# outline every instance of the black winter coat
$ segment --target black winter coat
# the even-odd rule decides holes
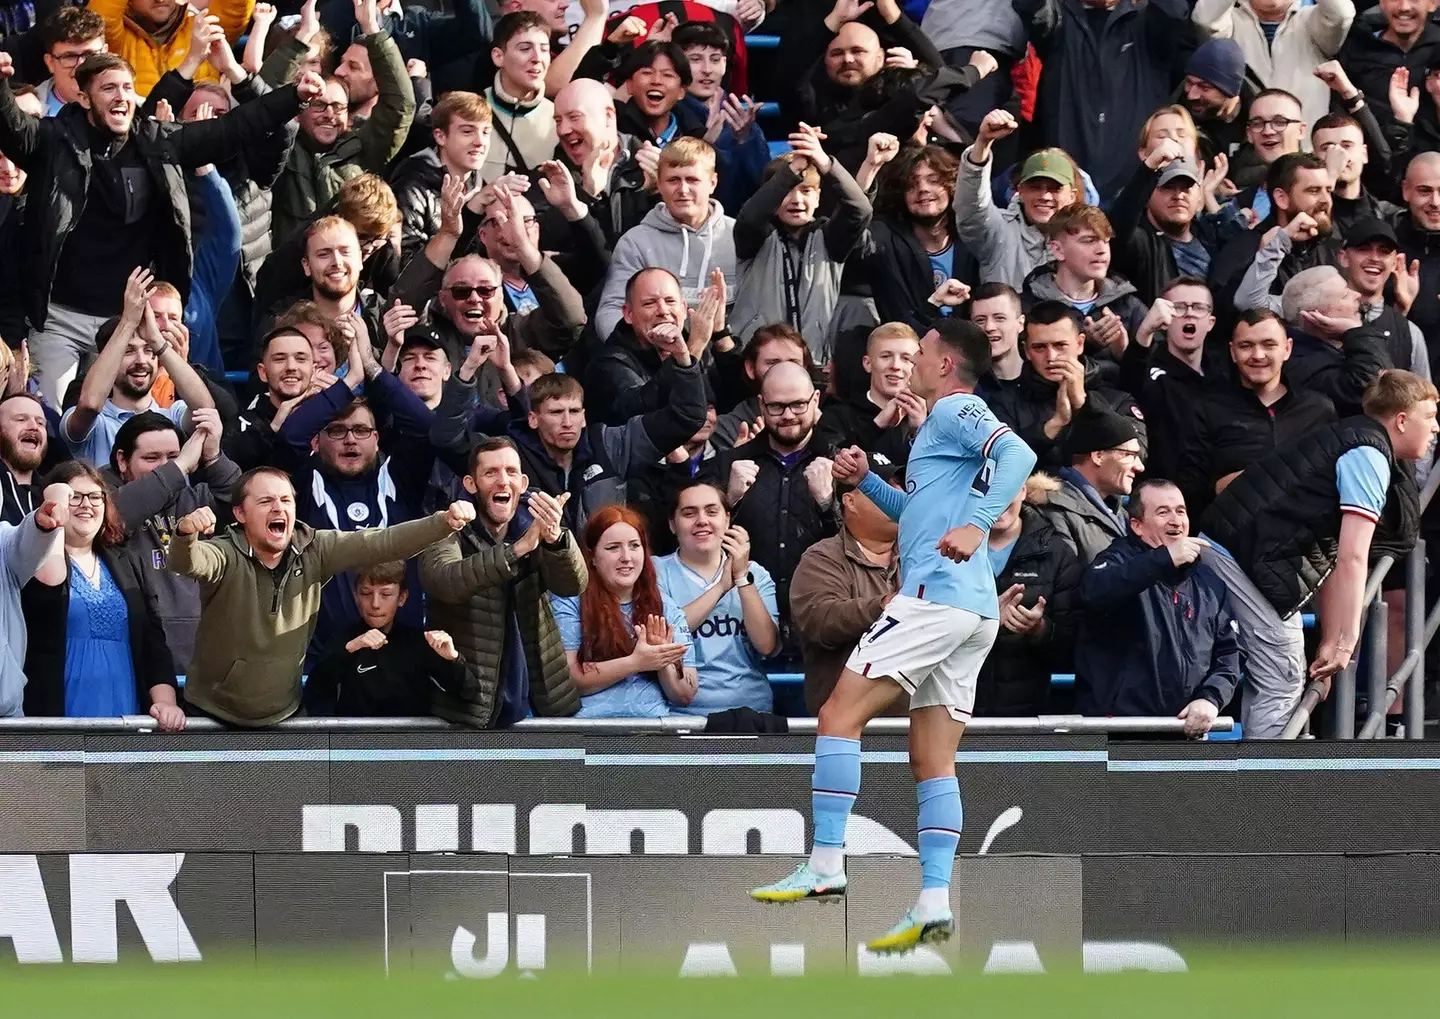
[[[362,622],[338,632],[306,680],[303,702],[307,713],[314,716],[359,717],[421,717],[431,714],[431,704],[438,692],[459,697],[465,681],[465,666],[460,660],[445,660],[431,647],[420,630],[397,623],[389,630],[387,643],[377,650],[363,649],[353,653],[346,650],[346,643],[371,629]]]
[[[1182,457],[1198,427],[1198,420],[1206,401],[1228,388],[1229,379],[1211,374],[1201,374],[1171,353],[1163,341],[1147,349],[1131,339],[1121,363],[1121,378],[1125,387],[1136,399],[1144,416],[1149,441],[1144,470],[1147,476],[1175,480],[1179,474]]]
[[[1264,235],[1279,223],[1273,214],[1252,229],[1233,238],[1221,248],[1212,260],[1208,280],[1213,297],[1217,324],[1210,335],[1218,337],[1230,336],[1237,318],[1234,300],[1240,281],[1260,250]],[[1279,294],[1287,282],[1302,270],[1322,265],[1338,266],[1339,240],[1332,235],[1294,244],[1280,264],[1271,289],[1271,294]]]
[[[65,677],[70,564],[67,557],[67,582],[52,587],[32,578],[20,591],[29,637],[24,667],[27,680],[24,699],[24,714],[36,717],[65,717]],[[95,545],[98,558],[104,562],[126,602],[131,657],[141,711],[147,710],[151,703],[150,688],[159,685],[177,686],[175,667],[162,624],[157,596],[147,571],[126,548]]]
[[[54,118],[35,120],[18,108],[7,79],[0,83],[0,150],[29,174],[24,244],[27,309],[32,326],[38,328],[45,322],[54,275],[65,240],[80,218],[89,189],[92,161],[87,115],[78,104],[69,104]],[[298,113],[299,105],[294,85],[286,87],[239,106],[229,114],[207,121],[171,124],[135,117],[126,143],[135,145],[158,192],[168,198],[169,213],[157,234],[155,276],[176,286],[184,300],[188,295],[192,269],[189,199],[184,181],[187,172],[209,163],[219,164],[264,141]]]
[[[1045,619],[1038,634],[1017,634],[1001,626],[994,644],[979,674],[974,715],[998,717],[1032,716],[1049,713],[1051,674],[1071,671],[1074,641],[1080,609],[1078,594],[1083,565],[1038,509],[1022,506],[1022,531],[1003,570],[996,576],[996,591],[1001,594],[1017,583],[1025,588],[1021,604],[1032,609],[1040,597],[1045,599]]]
[[[1113,267],[1133,284],[1140,303],[1148,308],[1170,282],[1180,276],[1171,240],[1155,226],[1148,216],[1148,203],[1154,192],[1160,173],[1140,163],[1128,183],[1107,212],[1116,236],[1111,245],[1114,255]],[[1220,246],[1205,218],[1199,217],[1192,224],[1192,234],[1213,257]]]
[[[1396,68],[1404,66],[1409,70],[1411,86],[1423,84],[1426,71],[1440,63],[1440,26],[1432,21],[1426,23],[1420,38],[1407,52],[1380,37],[1388,23],[1382,10],[1375,8],[1358,14],[1337,57],[1351,81],[1364,94],[1367,104],[1387,131],[1396,126],[1388,99],[1389,82]]]
[[[892,464],[904,465],[907,461],[915,432],[904,419],[897,425],[882,429],[874,423],[879,410],[870,400],[867,389],[847,400],[834,400],[824,406],[821,418],[815,429],[816,439],[827,452],[826,456],[832,456],[835,450],[853,445],[860,447],[874,458],[877,454]]]
[[[1328,397],[1341,417],[1361,413],[1364,391],[1385,369],[1394,367],[1380,322],[1373,322],[1349,331],[1344,335],[1342,348],[1338,348],[1297,330],[1290,331],[1293,343],[1292,353],[1286,367],[1286,379],[1296,387]]]
[[[1054,413],[1058,384],[1044,379],[1027,360],[1016,383],[986,395],[987,403],[998,418],[1012,428],[1037,454],[1037,468],[1053,469],[1070,465],[1063,448],[1068,428],[1052,440],[1044,434],[1044,424]],[[1119,367],[1113,362],[1082,356],[1085,369],[1085,386],[1088,407],[1091,398],[1113,412],[1135,419],[1143,455],[1148,453],[1148,435],[1143,413],[1132,397],[1119,386]]]
[[[633,417],[661,409],[670,402],[670,392],[661,368],[666,362],[657,351],[641,342],[630,325],[623,321],[615,328],[609,340],[588,363],[584,381],[589,415],[593,420],[619,426]],[[744,392],[734,392],[734,379],[743,374],[738,347],[726,353],[716,354],[711,344],[701,358],[701,365],[710,400],[719,408],[729,408],[743,399]]]
[[[1410,321],[1420,328],[1425,337],[1432,367],[1432,375],[1437,377],[1436,368],[1440,366],[1440,231],[1425,230],[1408,211],[1401,214],[1396,221],[1395,226],[1400,248],[1408,261],[1420,261],[1420,282],[1419,293],[1408,314]]]
[[[876,217],[870,225],[871,245],[864,259],[879,317],[882,322],[904,322],[923,335],[940,316],[939,309],[928,302],[937,285],[928,254],[905,221],[888,217]],[[953,246],[951,277],[972,286],[978,284],[978,262],[960,241],[952,210],[951,235]]]
[[[1232,698],[1240,673],[1238,633],[1224,582],[1203,562],[1176,569],[1167,548],[1151,548],[1132,534],[1118,539],[1086,568],[1080,587],[1080,599],[1085,611],[1076,648],[1076,712],[1089,716],[1174,716],[1189,703],[1201,698],[1222,709]]]

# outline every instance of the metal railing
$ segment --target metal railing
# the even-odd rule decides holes
[[[973,719],[966,727],[968,733],[1180,735],[1184,722],[1172,717],[1101,718],[1072,715]],[[643,733],[703,733],[707,718],[699,716],[670,716],[651,719],[528,718],[511,727],[521,733],[552,732],[579,735],[605,735]],[[439,731],[468,732],[477,731],[432,717],[363,718],[302,717],[265,727],[261,732],[400,731],[429,732]],[[60,732],[74,734],[102,734],[156,731],[156,720],[143,714],[106,718],[41,717],[0,718],[0,734],[20,732]],[[875,718],[866,727],[867,733],[908,732],[909,718]],[[239,731],[208,718],[189,718],[185,732]],[[816,718],[789,718],[789,732],[809,735],[816,731]],[[1234,728],[1234,720],[1224,716],[1216,719],[1211,732],[1228,733]]]
[[[1371,570],[1364,594],[1365,613],[1356,657],[1333,679],[1331,737],[1339,739],[1356,739],[1357,679],[1360,663],[1359,651],[1364,647],[1367,678],[1366,718],[1359,732],[1359,739],[1376,739],[1384,736],[1387,714],[1401,696],[1405,696],[1405,737],[1414,740],[1424,739],[1424,712],[1425,651],[1440,625],[1440,602],[1427,615],[1425,607],[1425,569],[1426,541],[1418,538],[1405,563],[1405,656],[1393,673],[1387,674],[1389,655],[1389,607],[1383,599],[1382,586],[1397,561],[1393,555],[1382,556]],[[1280,737],[1293,740],[1305,732],[1324,691],[1324,683],[1311,681]],[[1431,472],[1419,499],[1422,515],[1440,487],[1440,463]]]

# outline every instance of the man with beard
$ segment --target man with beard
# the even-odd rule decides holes
[[[491,143],[492,117],[490,106],[482,96],[469,92],[448,92],[435,106],[429,118],[435,145],[404,160],[396,169],[391,179],[401,216],[402,232],[402,260],[408,263],[427,242],[440,231],[442,224],[442,190],[445,177],[470,181],[483,165]]]
[[[429,439],[435,415],[394,374],[384,371],[366,342],[351,343],[346,376],[298,406],[279,429],[280,439],[289,446],[296,469],[291,473],[297,487],[296,516],[317,530],[329,528],[347,531],[386,526],[420,517],[435,458]],[[354,598],[354,576],[325,588],[311,651],[318,654],[336,631],[360,622],[359,608]],[[400,610],[400,621],[417,627],[423,623],[420,599]]]
[[[546,96],[546,77],[550,64],[550,31],[543,18],[531,11],[521,11],[504,15],[496,24],[490,51],[496,71],[493,83],[485,92],[485,97],[493,112],[495,143],[490,146],[480,171],[481,179],[488,183],[508,173],[529,174],[541,163],[551,158],[557,145],[553,103]]]
[[[136,269],[126,282],[124,314],[102,326],[95,340],[101,351],[82,381],[77,404],[61,416],[61,433],[77,458],[99,466],[108,462],[115,437],[124,422],[138,413],[153,410],[180,426],[188,423],[188,408],[214,408],[214,401],[202,379],[158,329],[146,298],[152,279],[148,271]],[[167,408],[158,407],[150,393],[159,366],[163,366],[174,383],[178,398]]]
[[[1136,287],[1138,299],[1152,304],[1177,276],[1205,277],[1220,240],[1199,215],[1204,210],[1203,174],[1174,139],[1159,139],[1145,156],[1137,172],[1112,205],[1109,216],[1116,233],[1114,265]]]
[[[14,67],[8,55],[0,56],[0,150],[30,175],[30,192],[44,199],[27,205],[22,247],[28,315],[32,326],[29,348],[46,402],[57,408],[82,356],[94,349],[94,336],[103,321],[121,309],[128,273],[138,266],[150,267],[186,295],[193,270],[189,236],[189,197],[184,185],[185,172],[232,158],[249,145],[257,145],[296,114],[298,103],[316,96],[322,84],[311,74],[210,121],[177,124],[138,119],[133,72],[121,57],[105,53],[88,56],[76,72],[83,96],[55,117],[38,121],[18,110],[9,81]]]
[[[1078,313],[1070,305],[1048,301],[1036,305],[1026,314],[1024,355],[1026,360],[1015,385],[987,395],[986,399],[997,418],[1009,425],[1035,451],[1041,468],[1059,468],[1068,462],[1063,453],[1066,437],[1077,414],[1093,402],[1105,410],[1133,419],[1143,450],[1146,434],[1141,412],[1130,396],[1119,387],[1119,371],[1112,361],[1087,356]]]
[[[1281,297],[1283,316],[1295,345],[1288,373],[1289,382],[1297,387],[1318,392],[1330,399],[1342,417],[1360,413],[1364,395],[1371,383],[1393,366],[1380,324],[1364,324],[1360,311],[1360,298],[1334,266],[1317,266],[1299,273],[1287,283]]]
[[[1366,10],[1357,17],[1339,54],[1339,61],[1351,79],[1363,92],[1369,105],[1387,132],[1395,123],[1389,99],[1394,81],[1407,93],[1412,83],[1419,86],[1431,69],[1440,64],[1440,27],[1432,19],[1436,6],[1435,0],[1380,0],[1377,6]]]
[[[117,434],[108,465],[101,467],[101,475],[112,490],[114,503],[127,532],[127,547],[150,573],[148,581],[157,598],[158,615],[175,662],[189,662],[201,611],[200,590],[193,580],[166,571],[166,562],[178,519],[203,506],[227,515],[241,469],[221,451],[221,420],[216,410],[199,409],[192,411],[194,430],[187,440],[169,419],[150,411],[128,418]]]
[[[1400,249],[1410,264],[1420,263],[1417,293],[1408,311],[1408,318],[1422,329],[1429,349],[1440,351],[1440,151],[1416,154],[1407,167],[1401,191],[1407,208],[1397,219],[1395,226]]]
[[[19,391],[0,398],[0,480],[0,521],[17,526],[38,504],[40,493],[34,485],[34,475],[45,460],[48,449],[48,438],[43,404],[37,395]]]
[[[339,216],[326,216],[314,222],[307,230],[302,269],[311,282],[310,298],[321,314],[337,324],[359,342],[372,346],[382,334],[380,298],[373,290],[361,290],[362,249],[360,240],[353,225]]]
[[[1093,349],[1108,349],[1117,361],[1145,316],[1146,308],[1137,296],[1135,286],[1121,275],[1111,273],[1111,242],[1116,234],[1104,212],[1093,206],[1077,203],[1057,212],[1045,226],[1052,262],[1035,270],[1025,279],[1021,301],[1027,307],[1039,301],[1055,301],[1070,306],[1083,316],[1087,341]]]
[[[1207,163],[1218,154],[1233,157],[1246,139],[1246,123],[1254,91],[1247,82],[1245,58],[1237,43],[1228,38],[1215,38],[1205,42],[1194,51],[1186,65],[1178,101],[1188,109],[1196,126]]]
[[[478,512],[474,523],[422,554],[419,573],[428,597],[431,623],[452,635],[470,680],[463,696],[437,695],[432,710],[441,717],[479,728],[506,727],[527,716],[569,716],[579,709],[580,697],[571,679],[548,596],[574,597],[583,591],[589,576],[579,547],[562,514],[570,494],[555,496],[530,488],[516,444],[508,438],[485,439],[474,447],[463,483]]]
[[[881,322],[906,322],[919,334],[938,318],[953,314],[969,294],[956,292],[950,281],[966,284],[977,282],[976,260],[960,239],[953,206],[959,161],[943,148],[931,144],[897,166],[888,192],[876,198],[878,214],[870,226],[872,245],[864,254],[878,315]]]
[[[501,188],[485,213],[494,223],[484,230],[494,251],[514,259],[512,280],[524,286],[535,303],[531,310],[513,311],[508,306],[504,271],[496,260],[469,253],[450,261],[460,239],[463,184],[452,177],[440,232],[409,262],[391,292],[392,308],[386,315],[388,349],[398,350],[397,333],[389,324],[414,320],[413,312],[402,317],[402,309],[423,308],[430,301],[430,319],[427,325],[406,327],[405,335],[424,329],[447,351],[452,368],[459,370],[474,342],[503,330],[515,354],[536,348],[558,362],[568,353],[586,323],[583,299],[552,258],[540,252],[528,204],[519,205]],[[483,368],[478,392],[484,404],[501,407],[499,379],[493,367]]]
[[[297,327],[279,327],[267,334],[260,343],[255,375],[266,388],[254,397],[241,412],[238,430],[224,436],[224,447],[227,455],[246,470],[285,460],[285,445],[276,442],[277,433],[287,417],[302,400],[320,390],[312,387],[315,374],[314,358],[310,339]]]
[[[1235,369],[1234,380],[1209,393],[1196,409],[1195,428],[1184,451],[1175,477],[1197,519],[1224,488],[1242,471],[1277,449],[1337,420],[1334,406],[1327,396],[1288,385],[1283,371],[1292,351],[1292,343],[1279,316],[1269,310],[1259,309],[1243,313],[1228,346]]]
[[[1262,298],[1264,304],[1299,271],[1318,265],[1333,265],[1337,262],[1338,241],[1333,238],[1332,205],[1333,179],[1323,157],[1310,153],[1300,153],[1278,157],[1268,171],[1266,187],[1274,207],[1271,215],[1253,228],[1230,240],[1213,258],[1208,278],[1223,330],[1232,320],[1232,309],[1262,306],[1255,298]],[[1270,286],[1262,291],[1245,285],[1272,273]],[[1241,290],[1251,295],[1247,303],[1240,304]]]
[[[1339,253],[1340,267],[1349,286],[1359,294],[1361,315],[1364,322],[1375,324],[1383,335],[1392,365],[1415,373],[1428,380],[1432,374],[1426,341],[1419,327],[1404,316],[1418,295],[1419,272],[1411,273],[1403,254],[1398,251],[1398,242],[1393,228],[1383,219],[1367,218],[1354,221],[1345,232],[1345,244]],[[1387,285],[1392,278],[1395,282],[1393,304],[1386,296]]]
[[[214,530],[217,516],[205,506],[180,519],[170,549],[169,569],[199,582],[202,606],[194,654],[187,667],[186,699],[190,706],[237,727],[263,727],[287,719],[301,707],[302,664],[324,588],[336,574],[411,557],[474,520],[474,505],[459,502],[425,518],[384,528],[347,531],[313,529],[296,521],[295,490],[287,474],[275,468],[260,468],[246,473],[236,484],[235,522],[213,541],[200,540]]]
[[[911,327],[902,323],[887,323],[874,329],[868,337],[862,363],[869,380],[868,390],[847,400],[833,402],[825,406],[815,432],[822,449],[833,450],[855,446],[868,454],[873,462],[903,465],[907,459],[915,433],[926,418],[925,402],[911,391],[910,385],[920,341]]]
[[[782,362],[771,368],[762,379],[760,403],[764,427],[759,436],[716,457],[712,475],[725,487],[733,523],[750,534],[752,559],[765,567],[775,580],[781,615],[783,665],[798,658],[798,636],[792,632],[789,592],[791,578],[804,551],[815,542],[835,533],[833,464],[816,433],[820,397],[808,372],[798,365]]]
[[[367,51],[375,92],[373,112],[363,120],[352,121],[351,106],[370,97],[352,96],[339,76],[324,81],[323,91],[299,115],[299,132],[286,167],[274,185],[272,238],[277,246],[329,204],[345,181],[364,172],[384,175],[388,165],[405,143],[416,108],[414,93],[399,48],[382,28],[374,0],[357,5],[357,16],[363,36],[356,43]],[[297,46],[281,72],[281,81],[293,75],[308,54],[304,46]]]

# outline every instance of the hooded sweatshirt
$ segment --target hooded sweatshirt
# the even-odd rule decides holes
[[[27,647],[27,627],[22,613],[20,588],[32,578],[42,562],[50,555],[59,553],[63,530],[58,527],[48,533],[39,529],[32,512],[18,525],[0,524],[0,643],[0,700],[0,717],[17,717],[22,714],[23,696],[26,679],[23,668]]]
[[[722,205],[711,199],[709,216],[699,228],[693,230],[677,222],[664,204],[656,205],[638,226],[624,234],[616,244],[594,321],[598,336],[608,337],[620,321],[627,283],[636,271],[650,267],[664,267],[678,277],[687,305],[695,306],[713,268],[720,268],[726,277],[727,292],[735,295],[738,283],[733,231],[734,219],[725,215]]]

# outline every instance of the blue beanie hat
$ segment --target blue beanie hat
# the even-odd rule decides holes
[[[1239,96],[1246,69],[1245,59],[1239,45],[1229,38],[1218,38],[1208,41],[1199,47],[1191,57],[1186,67],[1186,74],[1210,83],[1227,96]]]

